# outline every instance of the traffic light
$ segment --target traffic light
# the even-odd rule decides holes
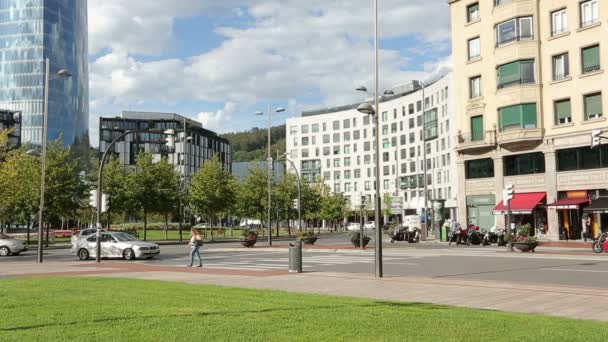
[[[513,184],[507,184],[504,191],[504,201],[507,202],[513,199],[514,195],[514,188]]]
[[[175,137],[174,130],[170,129],[164,132],[165,136],[166,134],[165,140],[165,144],[169,149],[173,149],[175,146]]]
[[[294,209],[298,209],[299,207],[299,201],[298,199],[294,199],[293,202],[293,207]]]
[[[592,137],[591,146],[592,149],[597,147],[600,145],[601,137],[601,131],[596,129],[597,130],[593,130],[591,134]]]

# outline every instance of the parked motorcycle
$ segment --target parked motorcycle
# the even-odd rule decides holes
[[[394,243],[394,241],[406,241],[410,243],[416,243],[420,241],[420,230],[414,227],[400,227],[396,228],[391,238],[391,243]]]
[[[483,237],[479,230],[469,229],[467,236],[466,244],[469,245],[478,245],[482,244]]]
[[[498,246],[504,246],[506,245],[504,229],[497,229],[494,231],[491,230],[489,231],[482,230],[482,237],[483,235],[482,245],[487,246],[494,244]]]
[[[600,236],[596,239],[594,241],[592,247],[593,252],[597,253],[601,253],[608,249],[607,233],[605,232],[601,232]]]
[[[468,230],[466,229],[460,229],[455,232],[451,230],[448,236],[449,245],[453,244],[451,243],[455,243],[458,245],[462,244],[466,244],[468,236]]]

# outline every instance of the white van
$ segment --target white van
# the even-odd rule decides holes
[[[405,217],[404,215],[403,227],[405,227],[421,229],[421,221],[420,216],[416,215],[406,215]]]

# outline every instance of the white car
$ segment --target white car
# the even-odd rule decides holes
[[[359,231],[361,226],[360,223],[349,223],[347,226],[347,230],[350,231]]]
[[[127,260],[132,260],[140,258],[152,258],[160,253],[160,248],[157,244],[141,241],[126,233],[122,232],[107,232],[101,234],[101,258],[123,258]],[[96,256],[96,244],[97,234],[92,234],[85,238],[78,239],[72,247],[72,254],[76,255],[81,260],[87,260],[91,257]]]
[[[375,222],[373,221],[369,221],[364,224],[364,229],[368,230],[372,230],[375,229]]]
[[[22,241],[15,239],[1,233],[0,234],[0,257],[10,256],[11,254],[16,256],[25,251],[27,251],[27,248]]]
[[[71,237],[71,242],[73,248],[75,244],[78,240],[87,237],[96,233],[97,229],[95,228],[86,228],[88,229],[83,229],[78,232],[78,234],[76,234]],[[103,229],[102,232],[104,232]]]

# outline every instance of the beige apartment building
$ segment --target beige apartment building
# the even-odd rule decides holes
[[[608,134],[608,123],[602,109],[608,107],[608,0],[451,0],[452,38],[456,111],[456,146],[461,195],[458,203],[460,224],[475,223],[483,228],[504,227],[506,209],[502,202],[504,185],[514,184],[515,197],[511,202],[514,223],[533,223],[537,233],[550,240],[567,239],[580,239],[588,221],[593,234],[608,227],[608,145],[591,150],[591,131],[597,128]]]

